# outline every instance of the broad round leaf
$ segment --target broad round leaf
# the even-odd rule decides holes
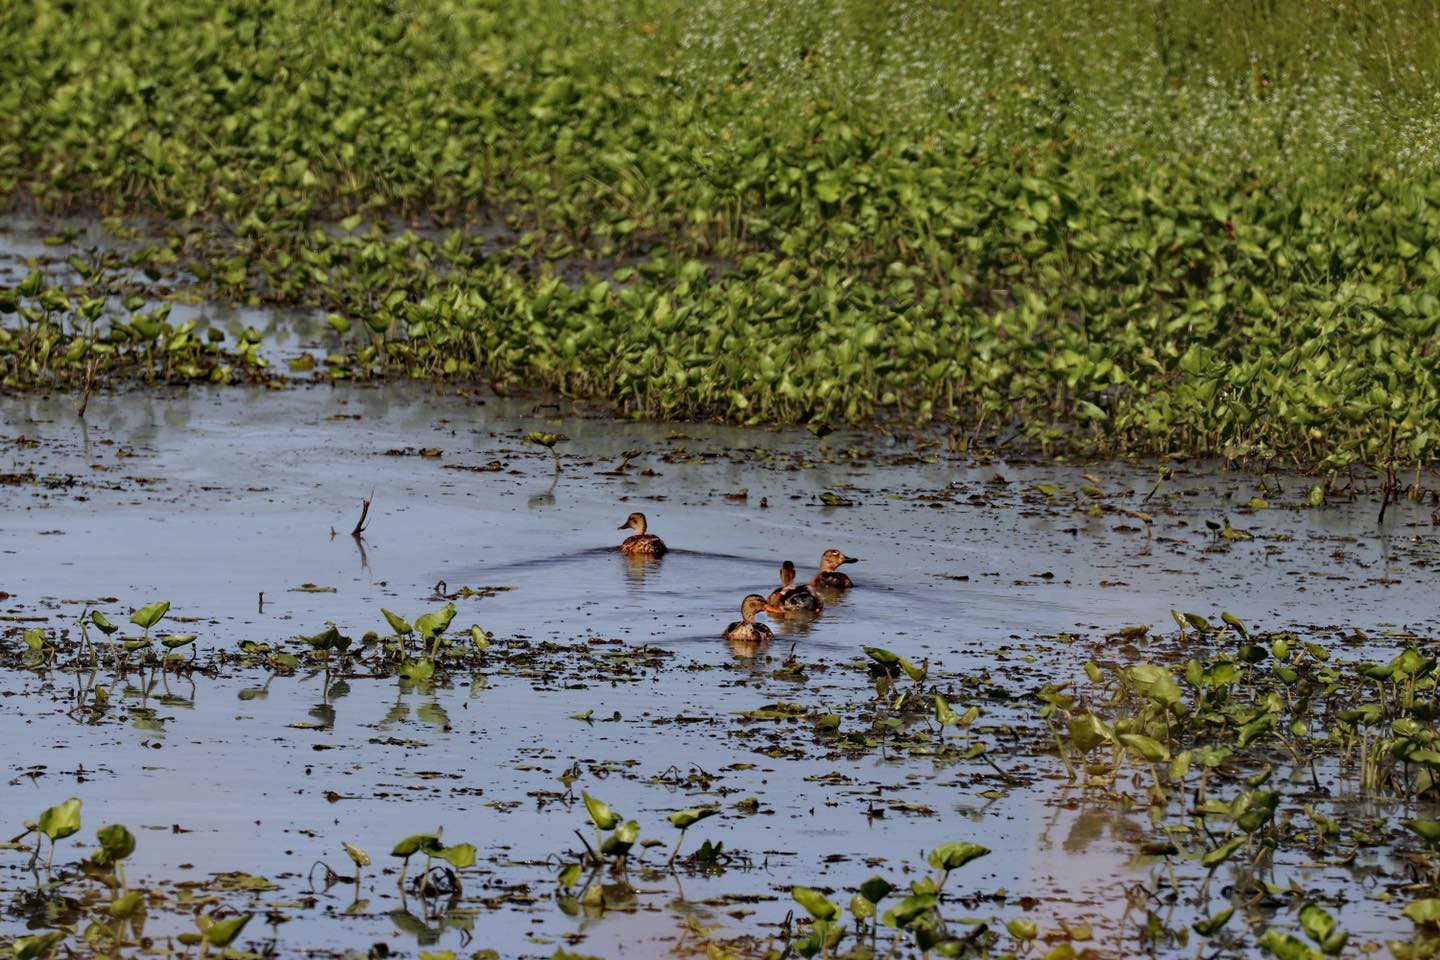
[[[971,861],[991,853],[989,849],[971,842],[949,842],[932,849],[928,857],[929,865],[948,872],[959,868]]]
[[[792,897],[798,903],[816,920],[825,921],[832,921],[839,918],[841,911],[839,906],[814,889],[797,886],[792,888]]]
[[[251,914],[247,914],[228,918],[214,922],[203,931],[203,936],[210,944],[220,947],[228,946],[240,933],[251,918]]]
[[[78,798],[71,798],[59,805],[46,809],[40,816],[38,823],[39,829],[53,841],[71,836],[79,830],[81,802]]]
[[[685,829],[697,822],[719,813],[719,809],[714,807],[697,807],[680,810],[670,814],[668,818],[672,825],[679,829]]]
[[[593,797],[586,792],[582,790],[582,797],[591,820],[599,830],[608,830],[614,828],[620,821],[621,817],[605,803]]]
[[[133,613],[130,618],[131,622],[147,630],[164,617],[170,607],[170,601],[157,601],[141,608]]]

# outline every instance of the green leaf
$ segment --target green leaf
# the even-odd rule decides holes
[[[141,903],[144,895],[143,891],[135,890],[125,894],[113,901],[109,906],[107,911],[110,917],[116,919],[126,919],[133,915]]]
[[[1163,763],[1170,761],[1170,755],[1168,749],[1158,741],[1145,734],[1119,734],[1117,738],[1122,745],[1147,761],[1153,763]]]
[[[1015,939],[1026,942],[1034,940],[1038,935],[1038,925],[1032,921],[1017,918],[1006,922],[1006,929]]]
[[[1242,747],[1247,746],[1260,737],[1268,733],[1273,729],[1276,715],[1267,713],[1244,725],[1240,728],[1237,738],[1237,744]]]
[[[434,661],[428,658],[412,659],[402,661],[397,671],[399,677],[406,680],[417,682],[423,682],[429,680],[434,676],[436,667]]]
[[[629,820],[620,825],[601,845],[601,853],[610,856],[624,856],[638,839],[640,831],[640,827],[637,821]]]
[[[1324,909],[1312,902],[1307,902],[1301,909],[1298,916],[1302,929],[1313,940],[1318,943],[1322,943],[1334,933],[1335,921]]]
[[[828,203],[834,203],[839,200],[841,191],[839,182],[828,174],[822,176],[816,183],[814,189],[815,196],[822,201]]]
[[[119,629],[117,625],[110,621],[100,611],[94,611],[91,616],[91,622],[108,636],[113,634]]]
[[[832,921],[839,918],[841,911],[839,906],[827,898],[821,893],[810,888],[795,886],[792,890],[792,897],[798,903],[816,920],[825,921]]]
[[[1259,940],[1259,946],[1280,960],[1320,960],[1321,954],[1307,946],[1304,942],[1291,935],[1283,933],[1277,929],[1271,927]]]
[[[359,867],[363,867],[370,866],[372,862],[371,856],[365,851],[357,846],[353,845],[346,841],[342,841],[342,846],[349,858]]]
[[[1103,743],[1111,740],[1113,736],[1112,732],[1098,716],[1088,712],[1072,716],[1067,725],[1072,744],[1083,754]]]
[[[250,913],[217,921],[202,929],[203,938],[214,946],[225,947],[235,940],[251,918]]]
[[[1206,919],[1195,922],[1192,926],[1196,933],[1204,937],[1211,937],[1225,925],[1234,913],[1234,907],[1227,907]]]
[[[1190,626],[1199,631],[1206,633],[1216,632],[1216,628],[1212,625],[1201,615],[1191,612],[1184,612],[1183,616],[1185,620]]]
[[[381,610],[382,614],[396,634],[401,635],[408,635],[412,633],[414,628],[403,618],[387,609],[383,608]]]
[[[971,842],[947,842],[936,847],[928,854],[928,861],[932,867],[948,872],[959,868],[971,861],[989,854],[989,849]]]
[[[47,809],[41,814],[38,822],[39,830],[53,841],[71,836],[80,829],[80,821],[81,799],[71,797],[61,804]]]
[[[1238,618],[1227,612],[1222,612],[1221,617],[1222,621],[1236,630],[1247,642],[1251,638],[1247,626]]]
[[[91,857],[92,861],[101,865],[108,865],[129,857],[135,848],[136,842],[132,833],[123,825],[116,824],[102,827],[97,832],[97,837],[102,848]]]
[[[156,601],[141,608],[133,613],[130,618],[131,622],[147,630],[152,627],[163,618],[170,608],[170,601]]]
[[[431,857],[439,853],[441,846],[438,835],[432,834],[418,834],[407,837],[398,843],[392,850],[392,856],[406,858],[422,851]]]
[[[1435,846],[1440,845],[1440,822],[1432,820],[1405,820],[1403,825],[1426,841],[1428,845]]]
[[[621,820],[620,816],[605,803],[593,797],[586,792],[582,790],[582,796],[588,813],[592,821],[599,830],[608,830],[614,828]]]
[[[462,843],[443,847],[435,855],[449,863],[458,871],[475,865],[477,851],[475,845],[468,843]]]
[[[15,960],[35,960],[50,955],[55,946],[61,942],[66,935],[64,931],[54,930],[45,933],[18,937],[11,946]]]
[[[892,928],[906,928],[935,909],[938,903],[938,897],[932,893],[911,895],[886,912],[882,918],[882,924]]]
[[[683,830],[697,822],[719,813],[719,809],[715,807],[695,807],[680,810],[670,814],[668,818],[672,825]]]
[[[1279,797],[1278,792],[1257,790],[1243,794],[1236,800],[1232,814],[1238,826],[1247,833],[1253,833],[1261,828],[1271,820],[1278,805]]]
[[[1203,867],[1213,870],[1231,857],[1245,842],[1245,836],[1237,837],[1206,853],[1202,858],[1201,863]]]
[[[348,648],[351,642],[351,638],[340,633],[337,627],[331,623],[323,632],[312,635],[302,635],[300,639],[308,645],[320,652],[335,650],[342,652]]]
[[[439,610],[420,616],[415,623],[415,628],[426,641],[431,640],[445,632],[456,614],[455,604],[451,601]]]
[[[1401,911],[1404,916],[1418,926],[1440,925],[1440,898],[1426,898],[1412,902]]]
[[[860,885],[860,894],[872,903],[878,904],[894,890],[893,885],[879,876],[873,876]]]
[[[897,655],[886,649],[877,647],[865,646],[863,648],[864,652],[880,665],[888,669],[893,668],[899,665],[900,659]]]
[[[924,682],[928,675],[928,658],[918,667],[904,657],[899,657],[900,664],[905,673],[909,676],[911,680],[918,684]]]
[[[944,726],[960,726],[960,717],[941,694],[935,694],[933,698],[937,722]]]

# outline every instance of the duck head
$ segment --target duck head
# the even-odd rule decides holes
[[[645,515],[639,512],[635,512],[630,514],[626,521],[620,525],[617,529],[622,530],[629,529],[633,529],[637,535],[645,534],[647,527],[647,521]]]
[[[767,603],[765,598],[757,594],[752,594],[746,596],[742,602],[741,608],[742,618],[745,622],[752,622],[755,616],[759,613],[764,611]]]
[[[859,558],[849,557],[839,550],[831,548],[825,551],[822,555],[820,566],[821,572],[832,572],[842,565],[851,563],[859,562]]]
[[[791,586],[796,576],[796,567],[792,561],[787,560],[782,565],[780,569],[780,580],[782,589],[787,588]]]

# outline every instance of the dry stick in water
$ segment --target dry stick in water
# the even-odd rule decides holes
[[[94,382],[96,369],[95,361],[93,358],[87,361],[81,399],[77,409],[78,416],[83,419],[86,411]]]
[[[360,516],[351,534],[353,537],[358,538],[365,532],[367,522],[368,512],[370,508],[374,492],[372,488],[369,498],[362,498],[362,508]]]

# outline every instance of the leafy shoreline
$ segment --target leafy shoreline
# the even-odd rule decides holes
[[[855,424],[889,412],[911,421],[948,420],[973,441],[1013,432],[1044,450],[1301,458],[1333,474],[1355,465],[1375,467],[1398,492],[1397,474],[1439,455],[1436,334],[1440,331],[1440,181],[1423,105],[1440,92],[1430,10],[1367,5],[1290,24],[1313,7],[1221,16],[1189,2],[1149,13],[1115,11],[1103,35],[1071,43],[1062,10],[1045,0],[949,19],[919,3],[884,12],[862,1],[798,4],[779,20],[738,0],[718,0],[689,11],[659,3],[568,4],[562,17],[537,5],[449,3],[427,12],[364,5],[333,14],[318,3],[283,13],[214,0],[191,9],[163,3],[66,18],[44,3],[14,5],[0,21],[17,52],[0,82],[0,194],[60,211],[85,198],[119,214],[158,213],[172,222],[169,239],[132,267],[157,273],[126,292],[149,308],[176,289],[219,300],[312,305],[333,314],[325,377],[483,377],[608,401],[632,416]],[[94,317],[44,292],[74,287],[48,275],[33,298],[0,287],[0,309],[22,310],[0,341],[0,379],[8,387],[77,379],[101,344],[148,357],[185,330],[131,325],[99,281],[87,280]],[[462,228],[445,237],[387,228],[387,219],[426,213]],[[462,229],[492,209],[508,210],[505,236]],[[101,47],[107,61],[81,69],[80,51]],[[233,364],[193,362],[187,380]]]

